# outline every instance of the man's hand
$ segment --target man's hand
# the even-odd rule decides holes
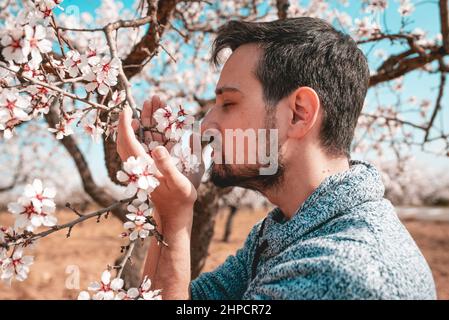
[[[129,107],[126,107],[120,114],[117,138],[117,151],[123,163],[131,156],[137,157],[146,155],[145,150],[136,137],[135,133],[140,127],[140,122],[136,119],[132,119],[132,113]],[[159,97],[155,94],[151,99],[144,102],[143,108],[141,114],[141,124],[145,127],[152,127],[156,125],[153,117],[154,112],[158,109],[166,106],[165,102],[161,101]],[[203,161],[201,161],[198,172],[187,175],[188,180],[189,179],[196,189],[198,188],[205,170]],[[163,142],[164,138],[162,134],[144,130],[144,139],[147,144],[152,141]],[[167,142],[166,147],[169,153],[173,146],[173,142]]]
[[[122,161],[126,161],[131,156],[145,156],[145,151],[135,136],[135,132],[140,128],[140,122],[136,119],[132,119],[132,113],[129,107],[126,107],[120,114],[117,138],[117,151]],[[162,102],[159,97],[155,95],[151,99],[144,102],[143,108],[141,114],[141,122],[144,127],[150,127],[154,125],[153,115],[156,110],[165,106],[165,103]],[[144,131],[144,136],[145,144],[154,141],[162,142],[162,135],[148,131]],[[168,145],[168,149],[170,152],[171,145]]]
[[[151,200],[160,216],[163,225],[169,224],[176,228],[182,225],[191,224],[192,217],[186,217],[179,214],[182,212],[190,212],[197,197],[195,186],[191,183],[189,179],[180,172],[173,163],[172,159],[167,149],[161,146],[155,148],[152,153],[153,159],[146,153],[136,136],[135,131],[138,130],[140,125],[138,120],[132,118],[132,110],[127,106],[121,113],[119,119],[117,139],[117,150],[122,160],[125,161],[131,156],[138,157],[148,157],[155,165],[157,169],[156,178],[160,181],[160,185],[151,193]],[[142,126],[153,126],[153,112],[164,105],[157,96],[150,101],[145,102],[141,117]],[[150,132],[146,132],[146,138],[153,139]]]
[[[189,299],[188,291],[190,280],[190,242],[193,213],[193,205],[197,197],[196,189],[189,179],[180,172],[174,164],[168,150],[161,146],[155,148],[152,152],[152,158],[148,155],[136,137],[135,132],[140,126],[139,121],[133,120],[131,110],[128,106],[120,114],[117,139],[117,150],[123,162],[130,157],[146,156],[154,163],[157,169],[156,178],[160,181],[160,185],[151,193],[151,199],[156,210],[154,216],[169,247],[159,246],[153,241],[150,246],[144,273],[153,279],[153,289],[162,289],[163,299]],[[153,112],[163,106],[159,98],[154,97],[150,102],[145,102],[141,116],[142,126],[153,126]],[[150,132],[145,138],[151,141],[162,137],[152,137]],[[199,185],[200,179],[195,178]]]

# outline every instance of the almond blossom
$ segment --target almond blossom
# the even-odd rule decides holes
[[[101,55],[105,53],[108,50],[106,45],[95,39],[89,42],[87,51],[86,55],[89,65],[94,66],[100,63],[101,59]]]
[[[39,11],[43,14],[44,18],[50,17],[52,15],[52,11],[55,7],[59,7],[60,8],[59,4],[60,4],[64,1],[62,0],[37,0],[35,3],[35,4]]]
[[[153,290],[155,291],[150,290],[151,286],[151,281],[146,275],[139,288],[131,288],[126,291],[121,292],[116,295],[116,299],[123,300],[161,300],[162,298],[160,294],[162,290]]]
[[[25,229],[28,231],[34,231],[38,227],[42,226],[42,225],[50,227],[56,225],[57,221],[56,217],[53,214],[55,210],[55,206],[48,206],[39,204],[35,205],[29,198],[24,197],[20,197],[17,202],[11,203],[8,204],[8,211],[12,213],[15,217],[15,228],[21,229]]]
[[[109,271],[103,271],[101,282],[93,282],[88,288],[89,291],[93,291],[95,293],[91,296],[88,291],[81,291],[78,296],[78,300],[91,300],[89,299],[98,300],[161,300],[162,298],[160,294],[162,290],[151,290],[151,282],[146,275],[139,288],[129,288],[126,292],[123,288],[124,283],[122,279],[116,278],[111,281],[111,275]]]
[[[29,268],[33,263],[35,259],[31,256],[23,256],[23,248],[15,248],[13,255],[9,258],[3,260],[1,267],[2,273],[0,278],[6,282],[10,284],[14,278],[19,281],[23,281],[28,278]]]
[[[156,127],[159,132],[164,133],[169,129],[170,125],[174,122],[176,118],[176,114],[175,113],[171,108],[170,106],[166,106],[158,109],[154,112],[153,117],[157,123],[157,127]]]
[[[68,74],[73,78],[79,75],[82,71],[86,69],[87,65],[87,57],[83,55],[82,55],[76,50],[71,50],[66,53],[66,58],[64,61],[64,65]]]
[[[88,86],[86,86],[86,90],[90,92],[94,89],[98,88],[98,93],[104,96],[107,92],[106,88],[112,87],[117,84],[117,77],[119,72],[119,68],[121,65],[121,61],[117,58],[112,58],[112,60],[110,56],[103,56],[99,63],[93,66],[90,72],[86,74],[86,80],[92,83]]]
[[[354,20],[356,26],[355,30],[356,34],[359,38],[368,38],[380,32],[380,28],[377,23],[370,21],[372,20],[368,17],[363,17],[365,18],[359,19],[358,18]]]
[[[22,72],[23,76],[30,78],[33,78],[39,80],[44,80],[44,76],[42,72],[39,68],[40,66],[36,61],[32,60],[31,60],[22,66],[23,70]]]
[[[147,222],[145,222],[145,220],[136,219],[135,221],[129,221],[125,222],[123,226],[127,231],[127,233],[121,235],[129,236],[130,241],[134,241],[138,239],[139,238],[142,240],[146,238],[150,235],[150,231],[155,229],[153,228],[156,228],[151,224]]]
[[[126,98],[126,94],[124,90],[118,91],[117,90],[113,92],[111,99],[108,103],[108,107],[111,108],[112,108],[119,105],[124,102]]]
[[[52,50],[52,46],[51,42],[46,37],[46,32],[45,28],[41,25],[36,25],[34,28],[29,25],[25,25],[25,39],[29,45],[30,51],[32,58],[36,63],[41,63],[42,59],[41,53],[47,53]]]
[[[146,221],[146,217],[147,217],[151,216],[152,212],[152,210],[146,202],[142,202],[137,199],[134,199],[132,203],[127,206],[128,213],[126,216],[129,220],[134,221]]]
[[[105,95],[108,93],[109,89],[109,84],[105,81],[104,80],[106,79],[100,79],[91,69],[85,73],[83,76],[83,81],[84,79],[87,83],[85,86],[85,90],[88,92],[93,92],[95,89],[101,95]]]
[[[402,16],[408,16],[412,14],[415,9],[415,6],[409,1],[411,0],[400,0],[400,5],[398,9],[399,14]]]
[[[199,168],[200,162],[197,156],[191,152],[191,148],[187,145],[183,146],[182,143],[178,143],[173,146],[171,153],[174,160],[179,171],[187,174],[197,172]]]
[[[125,197],[131,197],[137,194],[138,199],[143,202],[143,201],[147,200],[149,194],[159,185],[159,181],[155,177],[156,169],[150,162],[148,158],[142,157],[134,158],[136,157],[131,157],[123,164],[123,171],[121,170],[117,172],[117,179],[121,182],[127,184],[125,192]]]
[[[12,30],[8,30],[3,36],[1,40],[1,44],[3,47],[2,54],[4,58],[8,61],[14,61],[17,63],[24,63],[28,61],[28,56],[30,52],[30,47],[28,42],[23,38],[25,32],[19,27]]]
[[[31,184],[26,185],[24,192],[25,197],[29,198],[36,206],[40,206],[55,207],[55,203],[53,201],[54,196],[55,198],[56,192],[55,188],[51,187],[43,187],[42,181],[39,179],[34,179]]]
[[[47,129],[51,132],[56,133],[56,139],[61,140],[59,139],[63,139],[66,136],[68,136],[74,133],[73,129],[71,128],[69,123],[65,121],[63,121],[55,125],[55,128],[49,128]]]
[[[94,282],[89,285],[88,290],[95,292],[92,297],[93,300],[113,300],[115,296],[122,288],[124,284],[123,280],[119,278],[114,278],[111,282],[111,273],[106,269],[102,274],[100,282]],[[83,290],[78,297],[79,300],[90,299],[89,293]]]
[[[156,129],[160,132],[164,134],[167,139],[176,141],[180,140],[183,134],[190,128],[194,121],[194,117],[188,113],[185,109],[180,106],[179,109],[175,109],[168,106],[163,107],[165,108],[160,108],[154,112],[153,117],[157,122]]]
[[[104,129],[100,126],[105,123],[103,123],[101,122],[97,124],[93,124],[88,122],[89,121],[84,121],[83,124],[83,128],[86,133],[91,136],[93,142],[98,143],[101,141],[102,135],[104,133]]]
[[[29,116],[25,110],[29,107],[30,98],[19,94],[18,89],[12,88],[14,89],[5,89],[0,92],[0,123],[5,123],[11,119],[15,119],[23,121],[29,120]]]
[[[34,179],[33,183],[29,184],[25,187],[24,196],[20,197],[17,202],[9,203],[8,206],[8,211],[12,213],[15,217],[15,228],[21,229],[25,229],[29,231],[34,231],[34,229],[43,225],[50,227],[56,225],[57,219],[53,214],[55,211],[55,204],[53,201],[55,194],[55,188],[43,188],[41,180],[37,179]]]

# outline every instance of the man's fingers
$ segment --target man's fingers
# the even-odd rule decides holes
[[[162,101],[158,95],[154,95],[150,100],[145,101],[143,107],[141,115],[141,119],[144,126],[152,126],[154,123],[153,115],[156,110],[160,108],[165,107],[165,103]]]
[[[178,170],[174,164],[171,157],[166,148],[162,146],[157,146],[152,152],[153,159],[157,168],[167,181],[170,185],[172,183],[176,184],[178,179],[183,176]]]
[[[142,154],[142,152],[145,153],[142,147],[138,141],[135,135],[135,128],[136,123],[132,124],[132,111],[130,107],[127,105],[119,115],[118,134],[120,138],[120,142],[125,146],[127,153],[133,155],[138,156]]]
[[[140,125],[140,122],[136,119],[132,119],[131,124],[133,131],[135,132],[139,129]]]
[[[151,126],[152,124],[152,100],[146,100],[144,103],[141,114],[141,119],[143,126]]]

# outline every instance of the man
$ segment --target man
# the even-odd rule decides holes
[[[431,271],[412,238],[398,219],[390,202],[384,198],[384,188],[378,171],[367,162],[350,160],[349,149],[368,88],[369,71],[366,59],[353,40],[320,19],[304,17],[263,23],[230,22],[219,30],[212,52],[212,60],[217,63],[219,53],[226,47],[233,51],[223,67],[216,89],[216,103],[204,119],[202,130],[215,129],[222,133],[227,129],[278,129],[278,169],[271,175],[259,175],[260,164],[212,164],[210,177],[218,186],[240,186],[257,190],[277,207],[252,229],[243,247],[212,272],[204,273],[190,283],[190,238],[194,203],[196,199],[195,185],[175,168],[166,149],[158,146],[152,155],[160,173],[161,185],[151,194],[160,228],[169,246],[160,248],[153,242],[149,251],[144,273],[151,278],[155,289],[162,289],[163,299],[435,299],[435,289]],[[120,119],[117,149],[122,159],[144,153],[135,136],[136,121],[132,122],[130,109],[125,109]],[[143,125],[152,125],[152,112],[164,104],[155,96],[151,102],[145,102],[142,114]]]

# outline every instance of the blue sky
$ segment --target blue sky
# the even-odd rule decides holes
[[[434,102],[438,83],[438,76],[419,75],[415,73],[406,77],[403,96],[405,101],[409,96],[414,95],[421,99],[428,98]],[[417,26],[433,35],[439,32],[439,24],[438,7],[437,3],[426,2],[418,6],[411,17],[412,22],[407,29],[413,30]],[[82,146],[91,167],[97,179],[101,179],[106,176],[101,145],[97,145],[89,143]],[[430,154],[415,150],[414,153],[418,161],[422,164],[430,164],[434,167],[441,168],[449,168],[449,162],[447,157],[436,157]],[[101,5],[101,0],[95,0],[85,1],[77,0],[64,0],[63,7],[67,8],[71,5],[77,6],[81,12],[85,11],[90,13],[95,16],[95,9]],[[397,12],[398,6],[397,1],[390,0],[389,5],[385,13],[388,28],[393,31],[397,31],[400,25],[400,20]],[[349,0],[350,5],[346,8],[341,6],[338,1],[329,1],[337,8],[341,8],[353,17],[360,17],[361,1]],[[402,48],[400,46],[392,47],[389,42],[383,42],[375,49],[382,49],[391,54],[396,52]],[[383,103],[388,104],[393,103],[395,97],[387,93],[383,93],[381,97]],[[124,0],[123,3],[125,8],[130,8],[135,0]],[[367,98],[369,104],[375,99],[373,91],[370,91]],[[374,59],[369,55],[369,60],[372,67],[375,67]],[[370,45],[366,45],[362,47],[366,53],[370,50]],[[299,1],[300,4],[305,4],[309,1]],[[410,120],[417,120],[412,117]],[[415,4],[419,1],[413,1]]]

